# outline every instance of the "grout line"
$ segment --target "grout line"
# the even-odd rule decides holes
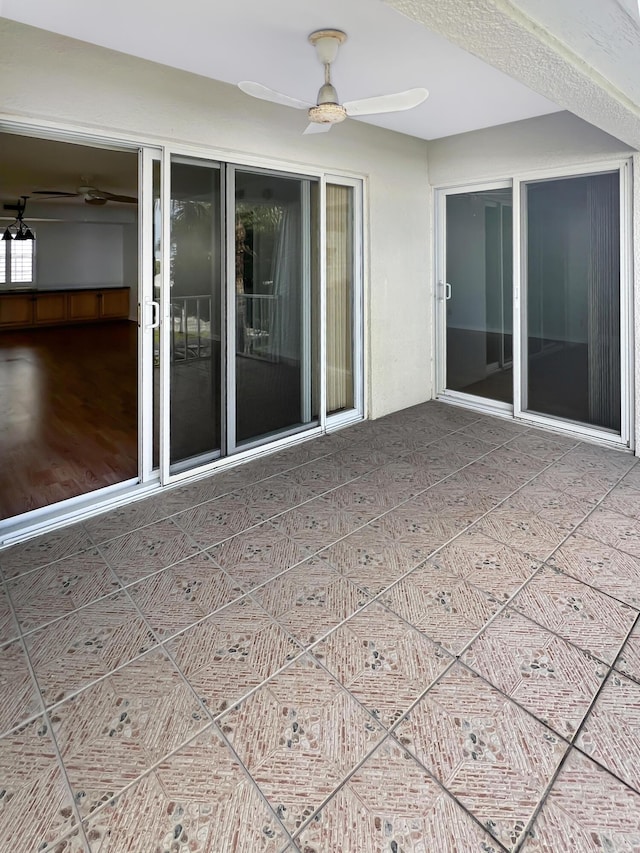
[[[415,566],[413,567],[409,570],[392,584],[390,586],[383,590],[375,596],[374,596],[372,600],[368,602],[352,614],[345,619],[338,625],[335,626],[331,629],[322,637],[317,640],[307,648],[302,648],[301,652],[291,661],[289,661],[278,670],[273,673],[269,678],[265,679],[261,684],[254,688],[247,694],[241,699],[234,703],[234,707],[242,701],[244,701],[245,698],[250,695],[261,687],[265,685],[279,674],[283,669],[292,664],[294,660],[300,660],[304,655],[308,655],[312,660],[315,660],[315,657],[313,655],[313,650],[318,644],[323,639],[324,639],[329,636],[336,631],[344,624],[350,620],[354,616],[358,613],[360,612],[371,604],[379,600],[380,597],[386,593],[390,589],[398,583],[417,569],[419,565],[422,565],[429,560],[436,554],[441,550],[467,531],[472,527],[479,521],[491,512],[498,506],[499,506],[505,501],[509,499],[512,495],[516,493],[534,480],[541,474],[546,471],[550,467],[564,457],[568,453],[576,447],[579,446],[580,442],[579,442],[568,450],[567,450],[565,454],[564,454],[558,459],[552,461],[539,472],[533,476],[525,483],[524,483],[513,491],[512,493],[500,501],[493,507],[489,510],[488,510],[482,515],[479,518],[472,522],[468,525],[462,530],[457,533],[448,540],[442,545],[437,548],[431,553],[429,555],[425,560],[423,560]],[[177,666],[177,665],[171,656],[168,652],[165,647],[165,643],[166,643],[170,640],[168,639],[173,639],[173,637],[177,636],[185,631],[189,630],[193,625],[198,624],[216,613],[218,613],[226,608],[232,604],[236,603],[246,597],[247,598],[256,603],[263,610],[267,613],[271,621],[275,624],[279,624],[276,618],[266,611],[259,602],[256,602],[256,600],[253,596],[252,593],[253,593],[265,586],[269,583],[276,578],[280,577],[285,574],[293,570],[293,569],[302,565],[309,560],[313,559],[315,557],[321,557],[322,553],[332,546],[336,542],[338,542],[350,535],[357,530],[359,530],[365,527],[372,522],[370,521],[371,522],[367,522],[344,536],[329,545],[325,546],[319,550],[318,551],[314,551],[307,556],[302,560],[292,566],[288,567],[288,568],[283,570],[276,575],[270,578],[254,588],[250,588],[248,592],[241,596],[226,604],[222,607],[210,614],[205,615],[202,619],[195,623],[191,623],[193,624],[186,627],[188,628],[183,629],[175,635],[172,635],[172,637],[167,637],[162,640],[159,640],[158,644],[163,650],[164,654],[166,654],[172,662],[174,666],[176,666],[179,672],[183,679],[187,684],[192,692],[196,695],[194,690],[188,680],[184,675],[181,668]],[[517,435],[513,436],[502,444],[497,446],[498,447],[493,447],[484,454],[476,459],[472,460],[454,471],[437,481],[424,489],[419,491],[415,494],[403,501],[391,508],[382,513],[378,516],[371,521],[373,521],[378,520],[376,519],[381,518],[399,507],[404,505],[420,495],[424,493],[430,491],[428,490],[432,488],[440,483],[445,481],[454,476],[458,473],[463,470],[467,467],[483,459],[495,450],[496,450],[509,445],[510,442],[514,440],[522,437],[528,433],[527,432],[526,430],[523,431]],[[300,465],[293,466],[290,469],[285,469],[285,471],[279,471],[265,477],[252,483],[244,485],[245,486],[238,487],[232,492],[230,492],[226,493],[226,495],[233,494],[234,492],[238,492],[243,489],[248,488],[253,485],[256,485],[260,483],[263,483],[268,480],[278,476],[283,473],[285,473],[288,471],[294,470],[297,468],[303,467],[304,465],[311,464],[315,462],[319,462],[320,460],[325,459],[325,461],[328,457],[344,452],[354,452],[357,447],[357,443],[356,443],[350,447],[348,446],[344,448],[338,449],[334,451],[331,453],[326,454],[323,456],[316,457],[313,459],[311,459],[304,463],[298,464]],[[311,497],[307,500],[302,502],[302,503],[297,505],[297,506],[301,506],[327,494],[328,494],[337,490],[348,484],[353,483],[361,479],[374,471],[378,470],[382,470],[386,465],[391,464],[396,460],[390,458],[387,462],[380,466],[377,466],[369,471],[366,472],[355,476],[350,480],[349,480],[345,483],[343,483],[328,490],[318,495]],[[127,596],[132,602],[134,606],[139,613],[141,613],[140,609],[139,609],[128,590],[128,587],[131,587],[143,580],[147,579],[161,573],[167,569],[170,569],[176,565],[180,564],[180,563],[184,562],[194,556],[194,554],[190,554],[186,556],[188,557],[183,558],[175,563],[172,564],[166,567],[160,569],[148,575],[143,578],[138,579],[135,581],[131,582],[126,585],[123,585],[122,589],[126,592]],[[470,429],[471,425],[478,422],[482,420],[482,418],[478,418],[478,419],[471,422],[471,424],[467,424],[460,428],[456,430],[454,430],[439,437],[430,442],[425,443],[424,447],[426,448],[427,447],[438,442],[439,441],[444,438],[449,438],[454,435],[458,433],[462,433],[466,435],[467,434],[463,431]],[[480,632],[477,633],[480,633],[485,629],[498,614],[499,613],[504,611],[507,606],[507,605],[520,590],[521,589],[529,583],[534,576],[538,574],[541,569],[540,567],[539,567],[534,574],[528,580],[524,582],[518,590],[505,602],[503,604],[499,611],[495,615],[492,619],[487,622],[483,629],[482,628]],[[135,658],[133,658],[120,666],[115,668],[116,669],[112,670],[104,676],[91,683],[92,684],[98,683],[96,682],[104,679],[102,678],[106,678],[114,672],[119,671],[117,670],[121,669],[139,658],[144,656],[145,655],[157,650],[158,646],[154,646],[153,648],[139,655]],[[270,520],[270,518],[276,518],[280,515],[287,512],[291,509],[296,507],[291,507],[287,509],[286,509],[272,517],[270,517],[262,521],[255,525],[253,525],[249,528],[246,529],[246,530],[227,538],[227,539],[221,541],[228,541],[228,540],[240,535],[248,530],[252,530],[264,523],[268,523]],[[38,570],[39,569],[45,568],[53,565],[61,560],[65,559],[69,556],[73,556],[71,555],[65,555],[64,557],[60,558],[49,563],[38,566],[34,569],[29,571],[15,576],[9,579],[10,580],[12,581],[27,574],[29,574]],[[188,743],[195,738],[202,734],[202,732],[207,730],[211,725],[215,731],[216,729],[217,731],[217,726],[214,721],[214,723],[210,723],[197,733],[191,738],[189,740],[182,744],[170,753],[168,754],[170,755],[182,748]],[[144,529],[144,528],[156,523],[159,521],[165,520],[179,514],[189,510],[181,510],[171,515],[164,517],[166,518],[160,519],[155,520],[157,521],[152,522],[148,525],[143,525],[142,527],[134,529],[134,530],[124,534],[122,535],[128,535],[136,530]],[[221,716],[222,716],[227,713],[231,709],[227,709],[219,714],[215,718],[211,716],[211,714],[210,710],[203,705],[203,707],[206,711],[207,712],[207,716],[212,720],[219,720]],[[158,762],[149,769],[145,771],[145,773],[140,777],[124,789],[122,790],[128,790],[129,787],[136,782],[141,778],[151,772],[152,772],[153,768],[162,761],[166,760],[166,757],[163,757],[160,762]],[[345,576],[330,563],[328,563],[332,571],[333,571],[337,574],[336,575],[341,577],[345,580],[350,583],[353,583],[349,578]],[[251,780],[252,784],[257,788],[260,793],[261,796],[264,801],[267,802],[265,798],[263,797],[257,784],[253,779],[246,769],[246,768],[242,762],[239,762]],[[35,673],[32,668],[30,660],[27,654],[27,659],[29,663],[31,676],[35,681],[37,687],[38,686],[38,692],[40,693],[39,689],[39,686],[37,685],[37,681],[35,678]],[[397,459],[397,460],[401,460],[404,456],[410,453],[415,453],[420,451],[412,448],[405,453],[407,454],[398,454]],[[207,553],[210,559],[211,558],[215,565],[215,561],[210,554],[208,554],[208,551],[197,543],[196,543],[198,547],[199,551],[199,553]],[[562,543],[556,547],[552,553],[553,554],[566,540],[570,536],[577,530],[577,526],[565,538]],[[89,604],[95,603],[95,601],[98,601],[120,592],[122,590],[118,590],[114,592],[116,593],[110,593],[106,595],[101,597],[101,599],[97,599],[92,602],[89,602]],[[349,695],[360,705],[363,707],[360,702],[356,699],[344,685],[340,685],[343,690],[346,690]],[[21,631],[20,636],[20,637],[15,639],[20,639],[23,649],[26,655],[26,645],[24,642],[23,635]],[[219,736],[223,737],[224,741],[227,745],[233,752],[235,755],[235,751],[228,742],[226,738],[223,734],[218,732]],[[442,677],[444,673],[444,672],[448,672],[449,669],[454,665],[455,661],[455,659],[453,659],[445,671],[438,676],[438,678]],[[226,575],[233,580],[234,583],[238,583],[233,577],[233,576],[228,574],[222,567],[218,568]],[[387,730],[387,733],[384,739],[385,740],[391,736],[389,732],[393,731],[393,730],[397,725],[399,721],[391,728],[391,729]],[[220,495],[215,498],[207,501],[203,501],[202,504],[200,504],[196,505],[196,506],[205,504],[211,502],[211,500],[216,500],[220,497],[224,497],[225,495]],[[283,824],[282,827],[285,833],[285,838],[287,838],[291,839],[291,836],[284,826]],[[615,485],[617,486],[620,482],[626,475],[629,471],[625,471]],[[422,695],[424,696],[431,688],[435,682],[435,679],[430,686],[426,689]],[[327,801],[332,797],[334,796],[336,792],[340,789],[342,785],[335,789],[335,790],[326,801]],[[13,609],[13,602],[10,602],[10,606],[12,607],[14,618],[18,619],[17,618],[17,615]],[[110,564],[108,564],[110,569],[113,574],[117,577],[117,574]],[[77,554],[85,552],[83,551],[93,550],[93,548],[91,549],[84,549],[80,551],[76,552],[73,553]],[[398,614],[395,614],[401,619],[407,623],[407,625],[408,625],[412,624],[406,621],[403,617]],[[579,524],[578,528],[590,514],[590,513],[588,513]],[[594,511],[596,507],[600,505],[601,501],[605,499],[603,497],[601,500],[590,512]],[[108,541],[114,541],[112,540],[120,537],[112,537],[114,538],[110,540],[106,540],[99,544],[104,544]],[[45,706],[44,713],[45,719],[48,719],[47,714],[47,710]],[[87,685],[77,692],[78,693],[82,692],[87,687],[92,685]],[[367,760],[368,757],[370,756],[371,752],[370,752],[360,764]],[[297,829],[295,834],[298,835],[303,830],[299,829]],[[471,641],[470,641],[460,654],[463,654],[465,649],[469,646]],[[66,776],[66,771],[65,773],[65,778],[67,781],[68,786],[70,789],[70,784]],[[622,649],[624,645],[624,643],[616,658],[616,662],[620,654]],[[366,709],[365,709],[369,715],[376,719],[374,715],[373,715]],[[77,608],[77,610],[83,609],[89,605],[87,604],[80,608]],[[62,702],[66,702],[70,697],[65,697],[65,699],[60,701]],[[61,757],[60,756],[59,749],[57,752],[60,761],[62,761]],[[153,637],[157,637],[156,633],[152,629]],[[38,630],[40,629],[33,629],[30,631],[26,633],[33,633],[33,631]],[[613,669],[613,665],[606,664],[608,665],[606,666],[611,666],[611,668],[610,673]],[[413,626],[411,625],[412,629],[415,630],[420,630]],[[380,603],[387,608],[385,609],[391,609],[386,607],[387,606],[382,603],[384,602],[377,602]],[[145,624],[148,624],[147,621],[144,616],[141,618],[145,619]],[[278,819],[276,814],[276,820],[277,820],[279,825],[280,825],[280,821]],[[418,698],[412,707],[416,706],[415,705],[419,700]],[[472,436],[468,436],[470,440],[474,440]],[[545,630],[549,630],[546,626],[542,626]],[[336,681],[338,680],[332,675],[330,676]],[[355,768],[350,775],[350,776],[354,773],[357,768]],[[283,628],[285,627],[280,625],[281,630],[286,630]],[[366,436],[360,440],[365,441],[366,440]],[[321,666],[325,669],[327,668],[323,666],[321,662],[319,662]],[[374,749],[377,749],[380,745],[379,743]],[[615,487],[614,485],[609,491],[607,494]],[[73,828],[72,828],[71,832],[75,831],[75,827]],[[553,567],[552,567],[552,568],[557,571],[561,571]],[[296,644],[300,645],[299,644],[299,641],[296,640]],[[99,545],[95,545],[98,549],[99,551]],[[215,546],[207,546],[207,548],[210,548]],[[493,689],[497,689],[496,687],[492,685]],[[177,523],[176,526],[180,529],[181,529]],[[42,701],[42,695],[40,694],[41,702]],[[550,559],[551,555],[545,559]],[[601,594],[603,590],[598,590]],[[464,666],[468,666],[463,662],[462,662]],[[270,811],[273,811],[270,806],[269,807]],[[90,537],[92,542],[93,541],[93,537]],[[356,587],[357,587],[357,584],[352,584]],[[515,701],[513,700],[512,700],[509,696],[510,701]],[[564,639],[566,643],[567,642],[565,638],[561,638]],[[116,796],[120,796],[121,792]],[[303,825],[307,825],[308,821]],[[57,618],[56,620],[52,620],[55,621],[59,621]],[[53,733],[51,730],[51,732],[53,738]],[[56,743],[56,750],[57,748],[57,741]],[[316,812],[320,809],[317,809],[315,813],[318,813]],[[546,560],[542,562],[546,563]],[[242,583],[238,585],[242,586]],[[604,594],[606,595],[608,593],[602,593]],[[329,669],[325,671],[329,672]],[[340,684],[339,680],[337,684]],[[530,714],[532,713],[530,712],[526,712]],[[35,720],[38,717],[34,717]],[[100,552],[103,557],[101,550]],[[87,533],[87,535],[89,535],[90,536],[91,535]],[[61,617],[59,618],[65,618],[63,617],[65,616]],[[75,806],[75,801],[74,803],[74,808]],[[599,688],[602,689],[602,686]],[[198,696],[198,700],[200,701],[199,698]],[[55,706],[50,706],[53,707],[57,707]],[[311,817],[308,819],[311,820]],[[290,541],[294,541],[296,540],[292,540]],[[60,704],[62,703],[58,703],[56,704]],[[585,714],[585,718],[586,720],[586,716]],[[63,765],[63,769],[64,771],[64,767]],[[80,831],[84,831],[83,829]],[[214,475],[211,476],[215,476],[215,473]],[[322,808],[323,806],[319,807]],[[191,507],[194,508],[196,507]],[[495,540],[498,541],[500,540]],[[218,544],[220,543],[215,543]],[[499,543],[502,544],[504,543]],[[534,621],[536,620],[531,620]],[[52,623],[47,623],[50,624]],[[294,635],[289,635],[292,636]],[[627,637],[629,636],[628,634]],[[607,678],[609,677],[608,675]],[[43,705],[44,707],[44,702]]]
[[[77,829],[81,842],[86,852],[90,853],[90,846],[82,822],[80,811],[74,793],[61,753],[46,706],[39,683],[20,628],[20,624],[13,603],[10,598],[4,581],[0,581],[5,587],[5,593],[20,634],[19,640],[26,662],[31,682],[31,686],[38,698],[42,711],[27,722],[32,722],[41,716],[44,721],[45,727],[55,754],[58,767],[76,823],[61,838],[68,837]],[[15,727],[10,731],[14,731],[19,727]]]
[[[172,655],[164,645],[151,625],[142,613],[129,593],[125,590],[130,601],[145,624],[148,630],[152,633],[157,644],[142,654],[130,660],[79,690],[75,695],[83,692],[89,687],[108,678],[114,673],[122,669],[135,661],[160,650],[163,655],[167,658],[200,708],[207,723],[156,761],[151,764],[140,774],[106,801],[102,803],[84,819],[87,820],[120,797],[120,796],[153,772],[159,765],[166,761],[209,729],[213,729],[216,733],[232,751],[241,768],[252,784],[258,791],[260,798],[266,803],[268,810],[272,813],[277,825],[282,829],[286,839],[291,839],[289,834],[247,770],[224,736],[210,710],[193,687]],[[73,697],[67,696],[53,707],[58,707]]]
[[[629,632],[606,676],[602,681],[591,702],[567,749],[544,791],[530,819],[522,833],[521,840],[514,849],[512,853],[520,853],[534,826],[536,821],[556,782],[564,765],[575,748],[582,754],[587,755],[574,745],[581,732],[592,709],[595,705],[606,684],[623,649],[633,629],[640,619],[638,614]],[[586,757],[599,766],[604,768],[608,773],[627,787],[635,791],[631,786],[607,768],[589,756]]]

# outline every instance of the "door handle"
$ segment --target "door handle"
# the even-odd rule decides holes
[[[440,284],[444,291],[444,296],[439,296],[440,300],[448,301],[451,297],[451,285],[447,282],[442,282],[442,281],[438,283]]]
[[[153,318],[151,324],[146,327],[149,329],[154,329],[159,327],[160,323],[160,306],[158,302],[153,300],[148,299],[145,304],[152,308],[152,316]]]

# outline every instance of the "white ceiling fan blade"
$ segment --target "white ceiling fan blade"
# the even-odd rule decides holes
[[[313,134],[324,133],[330,131],[333,123],[326,123],[310,122],[307,126],[305,130],[303,131],[303,135],[309,134]]]
[[[243,92],[253,97],[282,105],[299,109],[307,109],[312,105],[271,89],[258,83],[250,81],[241,81],[237,85]]]
[[[422,103],[428,96],[428,90],[424,88],[416,88],[402,92],[346,102],[343,105],[348,115],[352,117],[357,116],[392,112],[412,109]]]

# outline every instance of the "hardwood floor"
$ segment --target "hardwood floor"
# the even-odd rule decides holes
[[[60,327],[0,333],[0,518],[10,517],[137,476],[137,326],[129,321],[93,325]]]

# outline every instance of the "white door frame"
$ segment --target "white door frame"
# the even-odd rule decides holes
[[[513,405],[506,403],[451,390],[446,388],[447,331],[446,304],[450,293],[446,265],[446,202],[448,196],[512,188],[512,180],[503,180],[436,189],[434,193],[435,276],[434,291],[435,343],[436,348],[435,369],[435,393],[438,398],[458,404],[469,405],[479,410],[494,414],[511,416],[513,412]],[[515,354],[515,303],[514,305],[514,358]],[[516,369],[514,361],[514,375]]]
[[[510,416],[533,426],[542,426],[561,432],[609,444],[633,447],[634,386],[633,381],[632,194],[632,163],[630,159],[616,159],[597,163],[533,171],[513,176],[510,180],[437,188],[434,193],[435,274],[434,283],[435,351],[435,393],[438,398],[496,415]],[[526,301],[526,185],[533,182],[592,175],[618,170],[620,175],[620,279],[621,429],[620,435],[604,429],[527,411],[523,404],[526,394]],[[446,389],[446,199],[448,195],[477,192],[512,186],[513,212],[513,354],[514,406]]]
[[[632,198],[631,161],[626,159],[606,162],[593,166],[580,166],[547,170],[530,175],[521,175],[514,178],[514,416],[531,424],[569,432],[576,436],[621,446],[633,447],[633,413],[632,352],[633,330],[632,271]],[[610,430],[528,411],[526,407],[527,389],[527,244],[526,187],[531,183],[608,173],[619,171],[620,207],[620,376],[621,430],[619,435]]]

